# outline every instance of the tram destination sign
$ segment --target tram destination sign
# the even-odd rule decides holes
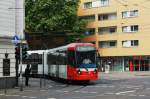
[[[92,51],[96,50],[95,47],[91,46],[79,46],[78,48],[77,46],[77,51]]]

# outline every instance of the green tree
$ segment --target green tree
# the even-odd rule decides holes
[[[44,33],[59,32],[63,32],[67,33],[68,37],[68,42],[73,41],[77,38],[79,38],[83,36],[81,35],[85,32],[86,28],[86,23],[88,23],[84,20],[82,20],[77,16],[77,12],[79,1],[80,0],[26,0],[25,6],[26,8],[25,17],[26,15],[26,32],[40,32]]]

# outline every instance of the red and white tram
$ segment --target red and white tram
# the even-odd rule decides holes
[[[94,44],[88,43],[72,43],[70,44],[62,47],[49,50],[47,55],[48,61],[48,71],[49,75],[53,77],[65,79],[70,80],[97,80],[98,78],[98,72],[96,64],[96,49]]]
[[[36,69],[37,70],[33,70],[34,72],[37,71],[37,75],[41,75],[42,74],[56,78],[64,79],[69,80],[87,81],[92,80],[97,80],[98,78],[98,70],[96,64],[96,48],[94,44],[90,43],[72,43],[65,46],[60,47],[47,50],[43,50],[29,51],[28,52],[30,55],[35,54],[35,53],[40,55],[42,59],[42,63],[37,65]],[[36,67],[32,67],[33,69]],[[33,66],[35,66],[34,64]]]

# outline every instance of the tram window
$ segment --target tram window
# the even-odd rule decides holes
[[[57,59],[55,55],[50,54],[48,55],[48,59],[47,63],[50,64],[56,64],[56,59]]]
[[[75,52],[74,51],[70,51],[69,53],[68,51],[68,64],[74,66],[75,66]]]

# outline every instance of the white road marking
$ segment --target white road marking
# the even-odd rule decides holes
[[[61,92],[66,93],[70,91],[57,90],[55,91],[57,92]]]
[[[1,96],[5,94],[0,94]]]
[[[135,92],[137,90],[130,90],[132,91],[127,91],[115,93],[117,95],[128,93]]]
[[[57,99],[55,98],[47,98],[50,99]]]
[[[74,91],[72,92],[79,93],[84,93],[95,94],[99,92],[95,92],[85,91]],[[56,90],[56,92],[66,93],[70,92],[66,90],[67,91],[60,90]]]
[[[21,96],[24,98],[29,97],[27,96]]]
[[[127,95],[130,96],[138,96],[134,94],[129,94],[131,95]]]
[[[66,93],[70,91],[62,91]]]
[[[146,90],[150,90],[150,88],[146,88]]]
[[[144,95],[138,95],[141,97],[146,96]]]
[[[52,88],[54,86],[48,86],[48,88]]]
[[[77,93],[81,91],[75,91]]]
[[[28,97],[32,99],[36,98],[38,97]]]
[[[86,86],[88,87],[101,88],[114,88],[116,86],[111,85],[113,86],[109,85],[103,85],[101,86]]]
[[[98,95],[89,96],[77,97],[73,97],[69,99],[76,99],[87,98],[91,98],[101,96],[106,96],[103,94]]]
[[[88,92],[94,94],[99,93],[97,92]]]

